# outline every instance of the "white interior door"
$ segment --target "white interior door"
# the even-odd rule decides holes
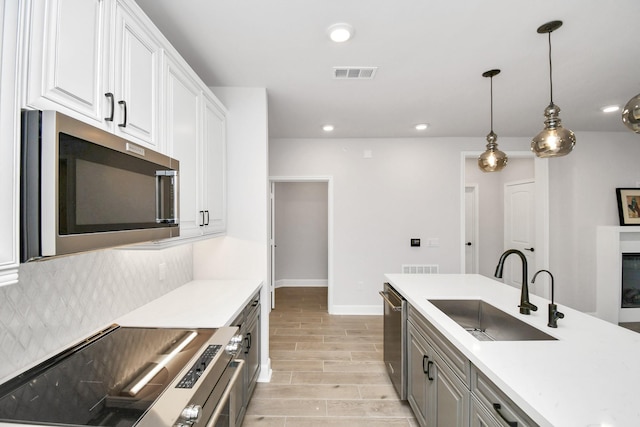
[[[535,181],[530,180],[505,184],[504,203],[504,219],[505,223],[504,236],[504,250],[513,249],[519,250],[525,255],[529,267],[528,274],[528,284],[535,271],[536,241],[535,218]],[[503,278],[505,283],[518,288],[522,286],[522,264],[519,258],[512,255],[506,260]]]
[[[479,241],[478,236],[478,190],[476,185],[465,186],[465,274],[473,274],[478,273],[478,245]]]
[[[270,227],[270,259],[271,263],[270,268],[270,284],[269,284],[271,300],[271,309],[275,309],[275,274],[276,256],[275,252],[276,248],[275,239],[275,184],[277,184],[273,181],[271,182],[270,201],[270,218],[271,222]]]

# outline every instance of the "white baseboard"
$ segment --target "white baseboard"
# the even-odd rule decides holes
[[[328,279],[281,279],[274,282],[275,288],[286,287],[328,287]]]
[[[332,309],[330,314],[337,315],[383,315],[383,307],[380,303],[380,305],[369,305],[371,306],[363,305],[333,305]]]

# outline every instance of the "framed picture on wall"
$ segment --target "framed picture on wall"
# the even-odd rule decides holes
[[[640,225],[640,188],[616,188],[620,226],[625,226]]]

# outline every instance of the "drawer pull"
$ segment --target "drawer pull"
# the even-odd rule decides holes
[[[509,427],[517,427],[518,423],[514,421],[510,421],[502,414],[501,409],[501,404],[499,403],[493,403],[493,407],[494,409],[502,419],[506,422]]]
[[[431,375],[430,368],[431,370],[431,366],[435,363],[432,361],[428,361],[427,366],[426,374],[429,381],[433,381],[434,379]]]

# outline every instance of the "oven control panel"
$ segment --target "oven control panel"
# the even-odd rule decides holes
[[[211,361],[222,347],[221,345],[209,345],[192,366],[176,386],[176,388],[192,388],[196,383]]]

